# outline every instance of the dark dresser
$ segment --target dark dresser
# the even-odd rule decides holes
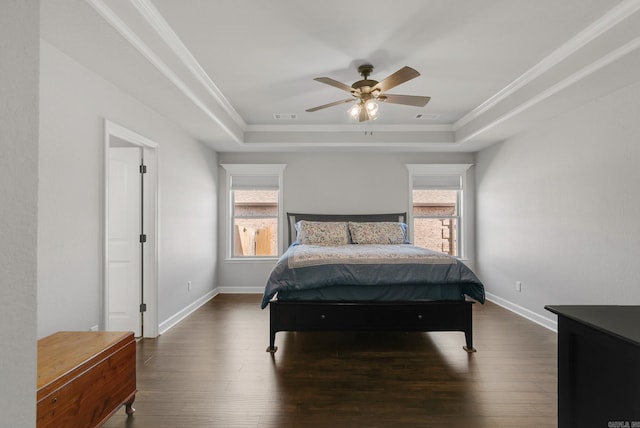
[[[599,427],[608,428],[615,427],[640,428],[640,306],[614,306],[583,305],[579,306],[546,306],[546,309],[558,316],[558,428],[589,427]]]

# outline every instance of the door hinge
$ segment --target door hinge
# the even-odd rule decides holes
[[[142,174],[146,174],[147,172],[147,166],[143,164],[141,165],[140,166],[140,173]]]
[[[146,243],[147,239],[147,238],[146,234],[140,234],[139,241],[141,243]]]
[[[140,312],[142,313],[147,311],[147,305],[143,303],[141,304],[140,305]]]

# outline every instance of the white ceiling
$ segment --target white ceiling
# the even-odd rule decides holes
[[[290,0],[42,0],[41,23],[42,38],[183,127],[190,134],[219,151],[330,150],[475,151],[527,129],[533,125],[640,79],[640,0],[366,0],[334,0],[312,1]],[[378,121],[356,123],[347,115],[347,104],[309,113],[305,109],[350,97],[348,93],[312,80],[323,75],[350,85],[360,78],[356,68],[365,62],[375,66],[371,79],[381,80],[407,64],[422,75],[389,91],[395,94],[432,96],[431,101],[423,108],[383,103]],[[295,115],[296,119],[275,119],[274,114]]]

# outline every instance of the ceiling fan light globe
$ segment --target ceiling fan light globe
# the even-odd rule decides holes
[[[374,115],[377,116],[378,111],[379,107],[377,103],[376,102],[372,100],[368,100],[365,104],[367,111],[370,116]]]
[[[355,104],[348,110],[349,114],[354,118],[358,118],[359,115],[361,110],[361,105],[359,104]]]

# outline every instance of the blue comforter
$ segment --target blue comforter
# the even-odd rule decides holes
[[[293,245],[281,256],[268,278],[261,306],[263,310],[279,291],[288,291],[303,290],[341,285],[361,286],[405,284],[428,285],[439,285],[456,284],[461,286],[461,293],[484,304],[485,297],[483,285],[473,272],[462,262],[448,255],[408,244],[392,245],[360,245],[353,244],[333,247],[309,245]]]

